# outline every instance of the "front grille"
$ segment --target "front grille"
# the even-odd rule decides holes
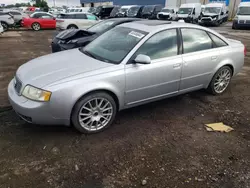
[[[17,93],[20,94],[22,87],[22,83],[16,76],[15,80],[14,87]]]
[[[159,15],[159,19],[169,19],[169,15],[167,15],[159,14],[158,17]]]
[[[202,21],[211,21],[211,18],[209,17],[204,18],[203,16]]]
[[[246,24],[250,24],[250,20],[246,20]]]

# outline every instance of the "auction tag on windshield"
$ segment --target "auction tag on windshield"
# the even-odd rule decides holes
[[[134,31],[132,31],[128,34],[130,35],[140,39],[144,37],[145,35],[141,33]]]

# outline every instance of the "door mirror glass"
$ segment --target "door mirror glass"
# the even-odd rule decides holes
[[[221,12],[221,16],[222,15],[225,13]]]
[[[140,54],[135,58],[134,62],[140,64],[150,64],[151,62],[151,58],[149,56],[141,54]]]

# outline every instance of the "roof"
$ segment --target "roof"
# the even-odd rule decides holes
[[[181,4],[180,8],[184,8],[182,7],[186,8],[184,7],[191,8],[197,6],[195,5],[201,6],[201,3],[188,3],[184,4]]]
[[[113,18],[105,20],[103,21],[109,21],[122,22],[137,21],[143,20],[144,19],[136,18],[122,17],[120,18]]]
[[[183,22],[177,22],[173,21],[173,22],[168,21],[152,20],[145,20],[141,21],[138,21],[121,24],[120,26],[127,27],[143,31],[148,32],[155,32],[160,31],[166,29],[182,27],[197,28],[203,28],[203,29],[205,28],[198,25],[192,24],[191,24]]]
[[[226,4],[222,3],[208,3],[210,4],[206,4],[205,7],[222,7]]]
[[[250,2],[242,2],[238,5],[241,6],[250,6]]]

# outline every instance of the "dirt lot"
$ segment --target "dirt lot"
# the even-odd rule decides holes
[[[67,188],[100,188],[141,187],[142,180],[146,180],[144,187],[154,188],[204,188],[208,187],[219,188],[246,188],[250,187],[250,95],[250,52],[247,56],[244,68],[240,74],[234,78],[227,92],[221,96],[212,96],[203,91],[196,92],[134,108],[121,112],[113,126],[108,130],[99,134],[88,136],[79,134],[71,128],[59,127],[45,127],[27,124],[20,120],[11,109],[7,111],[8,104],[6,88],[9,81],[13,77],[18,66],[33,58],[50,53],[50,41],[54,31],[44,31],[38,32],[23,31],[19,32],[9,32],[0,37],[0,126],[0,188],[23,188],[46,188],[50,187]],[[250,32],[243,30],[233,32],[228,24],[218,28],[214,28],[228,37],[240,40],[250,48]],[[205,123],[223,122],[236,130],[229,133],[221,133],[207,132],[204,127]]]

